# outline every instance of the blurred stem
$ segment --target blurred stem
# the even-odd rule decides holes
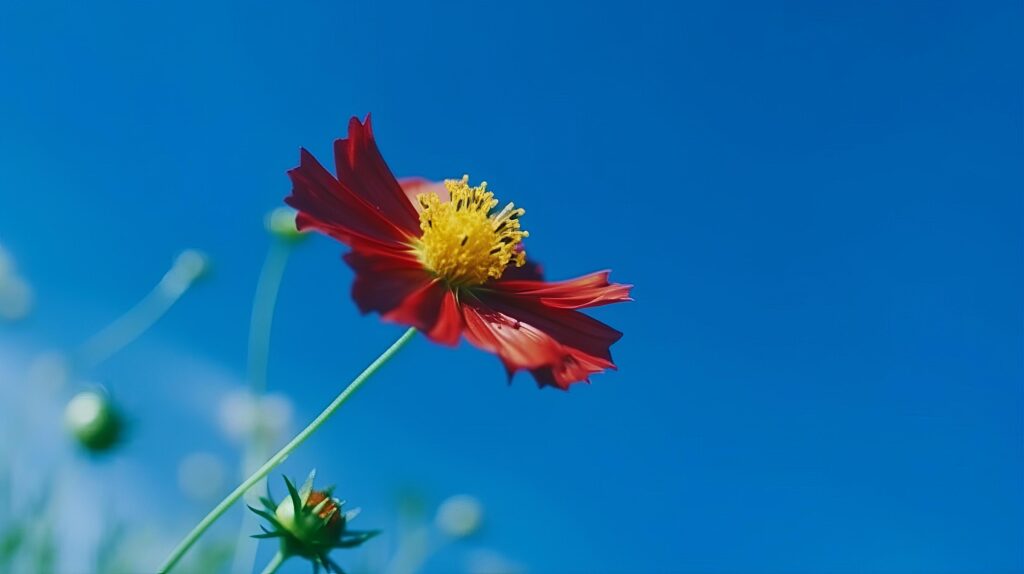
[[[96,367],[135,340],[151,327],[181,298],[191,285],[191,279],[185,279],[175,265],[168,271],[157,285],[133,307],[106,327],[94,335],[81,345],[73,357],[73,364],[76,368],[89,369]]]
[[[425,525],[417,525],[413,529],[402,534],[397,549],[385,571],[388,574],[411,574],[418,571],[434,551],[430,539],[430,528]]]
[[[279,550],[263,570],[262,574],[273,574],[277,572],[277,571],[284,562],[286,558],[285,554],[280,550]]]
[[[291,249],[291,243],[275,239],[269,250],[258,281],[251,314],[248,348],[248,377],[253,393],[260,396],[266,389],[268,358],[273,318],[278,294]]]
[[[274,313],[285,269],[294,243],[274,238],[266,257],[256,287],[251,314],[248,348],[248,379],[254,404],[259,405],[262,395],[266,392],[267,384],[268,361]],[[236,574],[247,574],[253,572],[257,543],[248,534],[256,528],[256,516],[248,513],[243,518],[235,548],[231,571]],[[271,438],[265,431],[261,417],[257,418],[246,441],[242,459],[241,476],[246,476],[253,472],[259,463],[265,459]],[[265,480],[261,480],[246,496],[247,504],[256,504],[253,499],[264,487]]]
[[[221,515],[248,490],[264,478],[328,420],[348,399],[359,388],[413,338],[416,332],[416,328],[409,328],[403,335],[376,359],[356,378],[306,427],[215,507],[212,511],[203,518],[172,552],[158,571],[165,574],[173,568],[190,548]]]

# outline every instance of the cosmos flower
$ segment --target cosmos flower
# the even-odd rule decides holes
[[[623,334],[578,310],[628,300],[631,286],[609,282],[607,270],[565,281],[544,281],[539,266],[527,259],[522,241],[528,235],[519,222],[524,210],[509,203],[502,207],[484,182],[472,187],[467,176],[439,184],[420,179],[397,181],[379,153],[368,116],[364,122],[351,118],[348,137],[334,142],[337,177],[331,175],[306,149],[300,151],[300,165],[288,172],[294,187],[286,202],[298,210],[297,225],[299,230],[314,229],[351,247],[344,259],[356,272],[352,295],[362,313],[377,312],[387,321],[415,327],[436,343],[455,345],[462,336],[474,346],[499,356],[510,378],[519,370],[530,371],[539,385],[566,389],[575,382],[589,381],[589,375],[615,368],[609,349]]]

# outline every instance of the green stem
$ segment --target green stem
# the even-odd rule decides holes
[[[221,515],[249,489],[265,477],[328,420],[348,399],[360,387],[403,347],[412,339],[416,332],[416,328],[410,328],[382,354],[376,359],[356,378],[305,428],[255,472],[244,481],[203,518],[171,553],[159,570],[160,574],[165,574],[173,568],[190,548]]]
[[[273,574],[277,572],[277,571],[284,562],[286,558],[285,554],[279,550],[263,570],[262,574]]]

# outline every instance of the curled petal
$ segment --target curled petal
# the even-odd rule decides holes
[[[547,282],[535,280],[521,280],[517,278],[504,276],[501,280],[494,283],[492,287],[506,293],[538,300],[547,306],[555,308],[574,309],[591,307],[620,302],[632,301],[630,295],[631,285],[612,283],[608,281],[610,271],[601,271],[570,280],[554,282]]]
[[[336,140],[334,148],[338,182],[358,195],[390,221],[410,235],[416,236],[420,235],[419,218],[416,210],[408,200],[404,191],[386,164],[377,147],[372,131],[371,118],[367,115],[364,124],[354,117],[350,119],[348,138]]]
[[[623,335],[603,323],[571,309],[549,308],[536,299],[509,296],[493,292],[482,292],[463,299],[463,318],[466,338],[474,346],[498,354],[510,375],[519,370],[530,370],[540,386],[550,385],[565,390],[573,383],[588,381],[590,375],[615,368],[609,347]]]

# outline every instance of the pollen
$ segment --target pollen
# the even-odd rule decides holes
[[[529,234],[520,228],[520,218],[526,211],[509,203],[499,210],[495,210],[499,203],[483,182],[477,187],[470,187],[468,175],[459,180],[446,180],[444,184],[450,194],[450,200],[444,203],[435,192],[426,192],[418,195],[420,225],[423,233],[414,247],[418,257],[428,269],[454,287],[479,285],[490,279],[500,278],[509,263],[521,268],[525,263],[525,253],[521,247],[521,241]]]

